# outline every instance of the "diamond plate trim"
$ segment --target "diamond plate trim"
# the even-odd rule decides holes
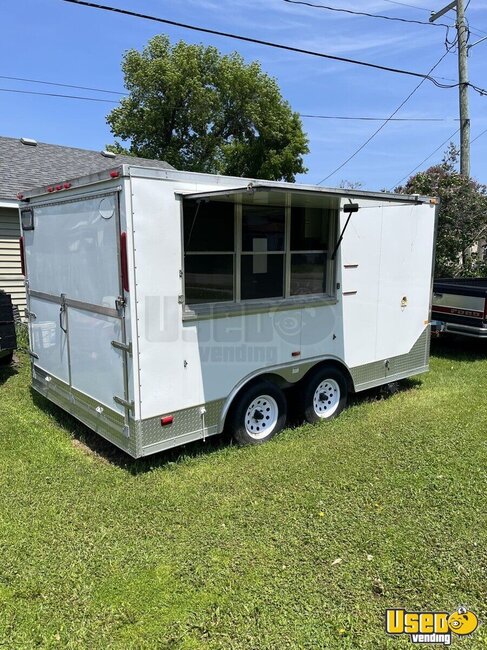
[[[88,396],[70,387],[65,383],[34,365],[32,375],[32,388],[97,433],[133,457],[137,457],[137,453],[133,422],[131,421],[130,429],[128,437],[123,430],[125,425],[123,416],[104,405],[99,403]]]
[[[349,369],[351,374],[356,392],[362,390],[424,372],[430,369],[428,365],[430,346],[430,326],[427,326],[421,335],[408,353],[387,359]]]
[[[173,423],[165,426],[161,426],[161,417],[169,414],[162,414],[136,423],[136,436],[140,445],[140,452],[143,456],[156,450],[168,449],[192,440],[200,439],[218,433],[218,423],[225,399],[220,399],[193,407],[170,413],[174,418]]]

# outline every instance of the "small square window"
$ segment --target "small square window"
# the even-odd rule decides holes
[[[241,255],[241,296],[242,300],[258,299],[278,297],[283,297],[284,293],[283,278],[284,280],[284,254],[257,254]]]
[[[242,250],[246,252],[269,251],[284,251],[285,221],[285,209],[282,207],[244,205],[242,211]]]
[[[234,256],[230,254],[195,255],[187,254],[185,258],[185,297],[187,305],[234,301],[234,266],[233,262]]]
[[[327,250],[328,246],[330,217],[330,211],[325,209],[315,208],[301,208],[293,207],[291,211],[291,249],[296,251]]]
[[[186,252],[218,252],[222,251],[233,252],[234,248],[234,205],[229,203],[210,201],[202,201],[186,200],[184,204],[184,240]]]
[[[326,293],[326,253],[294,253],[291,257],[291,276],[290,291],[291,295],[300,295],[321,294]]]
[[[34,213],[32,208],[21,210],[21,217],[22,229],[25,231],[34,229]]]

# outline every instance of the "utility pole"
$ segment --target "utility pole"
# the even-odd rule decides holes
[[[432,14],[429,20],[433,22],[452,9],[456,7],[456,23],[458,47],[459,98],[460,126],[460,171],[463,176],[470,176],[470,124],[468,91],[469,85],[467,56],[468,58],[468,29],[465,17],[465,0],[454,0],[438,12]]]

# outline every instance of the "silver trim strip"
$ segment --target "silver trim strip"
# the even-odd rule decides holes
[[[57,304],[61,304],[62,301],[60,296],[55,295],[37,291],[28,289],[29,296],[34,298],[56,303]]]
[[[77,309],[112,317],[116,318],[120,318],[120,314],[116,309],[92,304],[81,301],[68,298],[65,298],[64,303],[67,307],[71,307]],[[44,300],[58,304],[62,304],[61,296],[58,296],[34,290],[29,290],[29,295],[34,298]]]
[[[122,191],[122,186],[118,186],[105,191],[96,192],[98,191],[84,193],[68,199],[55,201],[49,201],[38,203],[37,202],[31,206],[34,209],[47,207],[55,205],[62,205],[71,203],[75,203],[86,200],[91,200],[96,198],[114,194]],[[60,190],[59,193],[60,195],[70,190]]]
[[[191,308],[186,306],[183,311],[183,320],[189,320],[215,318],[255,314],[259,313],[298,309],[303,309],[307,307],[314,307],[332,305],[336,305],[338,301],[336,297],[324,295],[316,295],[307,297],[299,296],[282,299],[265,299],[261,301],[245,301],[238,303],[233,302],[225,303],[210,303],[206,304],[200,308],[196,305]]]
[[[398,201],[405,204],[420,204],[429,202],[429,198],[423,197],[416,195],[399,195],[391,193],[378,193],[346,189],[324,188],[317,186],[292,185],[279,182],[270,182],[250,181],[246,185],[237,187],[198,192],[188,191],[175,191],[175,195],[188,199],[210,199],[213,197],[243,195],[250,195],[257,192],[288,192],[296,194],[304,194],[308,195],[313,194],[317,196],[336,196],[345,197],[352,196],[365,198],[380,197],[380,199],[390,201]]]

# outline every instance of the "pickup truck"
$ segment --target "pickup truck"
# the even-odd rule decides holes
[[[13,357],[13,353],[17,346],[15,325],[13,309],[10,295],[1,290],[0,291],[0,365],[7,365],[11,363]]]
[[[487,338],[487,278],[468,278],[458,279],[439,279],[434,282],[433,289],[432,314],[432,331],[437,334],[444,332],[478,338]]]

